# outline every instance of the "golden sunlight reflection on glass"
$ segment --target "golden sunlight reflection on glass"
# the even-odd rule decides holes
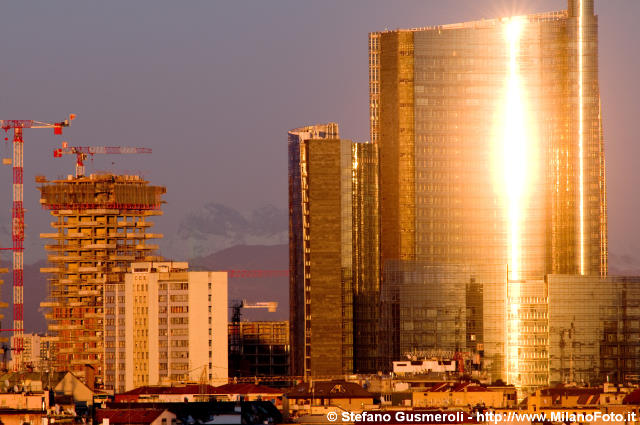
[[[527,182],[527,132],[526,127],[524,91],[520,77],[518,60],[520,48],[520,38],[525,21],[523,17],[513,17],[506,23],[505,32],[508,50],[508,67],[506,79],[502,135],[503,147],[504,181],[507,201],[508,233],[508,261],[509,279],[515,281],[521,278],[522,252],[522,244],[521,240],[526,186]],[[509,383],[517,383],[519,371],[519,306],[520,290],[518,282],[508,283],[507,338],[507,375]]]
[[[519,74],[518,59],[520,35],[525,21],[522,17],[513,17],[508,22],[505,29],[509,51],[509,58],[503,126],[504,166],[506,193],[508,205],[509,263],[510,279],[520,279],[521,255],[521,225],[523,218],[523,201],[525,197],[527,170],[527,141],[524,96]]]

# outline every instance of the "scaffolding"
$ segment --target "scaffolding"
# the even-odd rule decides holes
[[[36,177],[41,195],[40,204],[49,210],[54,219],[51,223],[54,232],[39,234],[42,239],[48,239],[52,242],[45,245],[49,267],[41,268],[41,272],[49,275],[49,298],[40,305],[47,310],[45,316],[53,344],[53,367],[57,370],[70,370],[82,378],[87,366],[93,367],[98,378],[103,377],[105,360],[104,341],[104,285],[124,284],[124,275],[133,261],[157,261],[161,259],[154,254],[158,246],[147,241],[163,237],[147,231],[154,224],[147,220],[150,216],[161,215],[162,194],[166,192],[165,187],[152,186],[138,176],[127,176],[102,174],[76,178],[70,176],[65,180],[48,181],[42,177]]]

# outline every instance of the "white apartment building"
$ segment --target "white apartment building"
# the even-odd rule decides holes
[[[188,262],[162,262],[141,262],[133,263],[122,284],[106,285],[105,293],[105,389],[121,393],[143,385],[159,385],[190,381],[199,382],[204,378],[210,385],[226,384],[228,375],[228,351],[227,272],[188,271]]]
[[[51,359],[50,346],[50,337],[43,334],[32,333],[28,334],[23,334],[22,338],[23,340],[22,363],[23,365],[36,371],[44,370],[51,367],[50,363]],[[12,335],[11,340],[11,346],[14,346],[14,338]]]

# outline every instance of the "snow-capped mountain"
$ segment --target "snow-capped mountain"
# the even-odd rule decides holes
[[[288,243],[288,213],[283,209],[279,209],[271,204],[243,213],[232,207],[211,201],[198,210],[189,212],[180,220],[176,230],[171,232],[158,228],[157,231],[165,234],[165,238],[159,242],[161,254],[167,258],[182,259],[188,259],[206,256],[215,252],[237,245],[274,245]]]

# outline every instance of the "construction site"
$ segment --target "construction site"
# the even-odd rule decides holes
[[[96,378],[103,376],[104,353],[104,318],[103,301],[105,285],[122,283],[130,264],[135,261],[156,261],[160,259],[156,254],[158,246],[148,242],[163,236],[148,232],[153,223],[147,218],[161,214],[162,196],[166,191],[164,187],[154,186],[137,176],[103,175],[69,177],[65,180],[48,181],[43,176],[36,179],[41,196],[40,204],[51,213],[53,232],[40,234],[41,238],[51,240],[45,246],[50,267],[42,268],[41,272],[50,274],[48,299],[40,305],[47,310],[48,333],[52,337],[54,358],[52,363],[57,370],[70,370],[83,379],[87,373],[95,374]]]

